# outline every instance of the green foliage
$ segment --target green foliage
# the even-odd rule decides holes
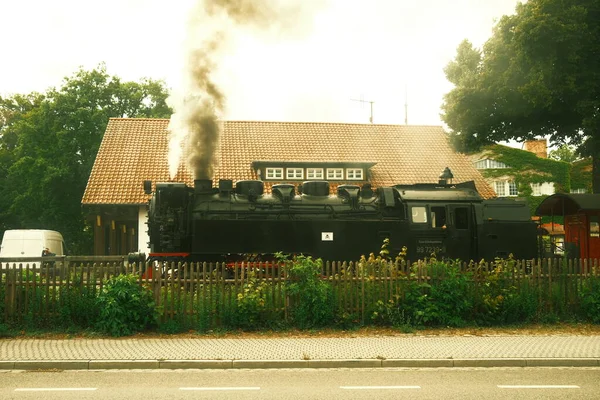
[[[175,319],[169,319],[167,320],[159,323],[158,327],[158,331],[161,333],[168,334],[176,334],[181,333],[185,331],[185,329],[179,321]]]
[[[572,266],[566,262],[550,265],[525,265],[511,258],[497,259],[492,263],[472,263],[465,267],[457,261],[429,259],[413,265],[407,270],[403,264],[372,256],[357,263],[345,265],[335,277],[323,278],[321,261],[301,256],[285,262],[286,283],[283,287],[285,298],[268,281],[251,269],[241,286],[222,281],[222,276],[214,271],[208,284],[189,280],[168,282],[160,289],[160,307],[155,307],[152,290],[138,284],[138,275],[122,275],[108,279],[96,299],[96,286],[81,281],[81,275],[70,276],[68,287],[64,282],[56,287],[46,285],[48,277],[28,271],[10,270],[3,282],[14,281],[18,282],[14,299],[15,313],[0,322],[0,335],[11,335],[20,331],[34,332],[44,330],[75,332],[95,327],[104,332],[118,337],[153,328],[156,324],[159,310],[161,319],[158,330],[163,333],[177,333],[192,330],[212,333],[234,329],[254,330],[289,327],[288,323],[300,329],[310,329],[328,326],[344,329],[353,329],[365,323],[380,326],[390,326],[407,333],[426,326],[506,325],[532,322],[553,323],[573,320],[573,314],[595,323],[600,323],[600,280],[594,271],[586,276],[574,277]],[[6,284],[0,286],[0,307],[6,306]],[[282,304],[287,299],[288,319],[283,317]]]
[[[401,304],[399,304],[400,296],[394,296],[396,297],[385,302],[379,299],[376,303],[376,308],[371,315],[371,321],[376,325],[387,326],[391,326],[400,330],[405,333],[413,332],[418,325],[408,313],[406,309],[401,307]]]
[[[268,301],[267,294],[268,283],[263,280],[259,280],[255,270],[251,270],[247,279],[242,288],[241,292],[237,294],[236,301],[237,308],[235,318],[237,326],[244,329],[258,329],[265,326],[267,321]]]
[[[291,310],[291,318],[294,325],[300,329],[304,329],[323,326],[330,324],[333,320],[333,300],[332,291],[330,285],[321,279],[322,267],[322,259],[315,260],[310,257],[300,255],[291,260],[286,260],[285,257],[280,256],[279,260],[285,262],[285,269],[289,282],[285,286],[286,293],[293,299]]]
[[[571,165],[565,162],[549,159],[537,157],[534,153],[527,151],[501,145],[489,145],[481,149],[487,157],[506,164],[508,168],[490,169],[481,170],[482,175],[487,178],[493,178],[507,176],[513,176],[518,189],[519,196],[525,198],[529,206],[531,214],[535,215],[536,209],[547,196],[533,196],[531,185],[535,183],[553,182],[557,193],[569,192],[571,187]]]
[[[60,88],[52,88],[43,94],[16,95],[6,98],[0,98],[0,189],[3,194],[0,199],[0,232],[12,228],[39,228],[52,229],[61,231],[72,254],[89,254],[91,250],[91,232],[87,231],[81,207],[81,199],[108,121],[112,117],[169,117],[172,110],[165,104],[168,93],[163,82],[144,79],[139,82],[122,82],[119,77],[109,75],[102,63],[95,69],[88,71],[81,69],[72,76],[65,78]]]
[[[98,329],[113,336],[119,336],[130,335],[134,333],[142,331],[156,324],[158,315],[155,306],[152,291],[148,288],[139,285],[138,280],[138,276],[130,274],[128,275],[121,275],[110,278],[106,283],[98,297],[99,317],[97,324]]]
[[[567,163],[571,163],[577,160],[578,158],[575,148],[567,144],[563,144],[557,148],[550,151],[547,158],[553,159],[558,161],[562,161]]]
[[[576,161],[572,164],[571,173],[571,189],[585,189],[587,193],[592,193],[592,161],[589,157],[581,160]]]
[[[80,284],[83,278],[81,274],[75,274],[70,277],[70,283],[68,287],[62,285],[59,289],[59,307],[58,311],[59,317],[59,323],[67,328],[91,328],[98,319],[99,313],[98,305],[95,287],[91,288],[86,285]]]
[[[470,273],[461,271],[459,261],[449,261],[446,263],[436,260],[431,260],[429,267],[432,279],[430,284],[424,283],[421,285],[425,289],[425,301],[420,301],[423,305],[422,314],[418,316],[423,323],[433,325],[456,326],[464,326],[471,310],[473,301],[471,293]]]
[[[0,324],[0,338],[6,338],[10,337],[14,335],[14,332],[12,331],[11,330],[7,324],[1,323]]]
[[[496,259],[491,269],[485,269],[483,261],[478,264],[472,263],[469,268],[476,280],[481,282],[474,294],[474,307],[472,315],[473,321],[480,325],[492,325],[528,322],[534,318],[537,310],[537,292],[532,288],[526,287],[527,281],[520,282],[521,288],[519,289],[512,278],[516,272],[516,261],[510,256],[508,259]]]
[[[555,192],[568,192],[570,189],[570,165],[564,162],[538,157],[533,153],[527,151],[499,145],[493,145],[485,148],[494,160],[502,162],[510,168],[482,170],[482,174],[487,177],[493,177],[507,175],[515,176],[515,180],[519,189],[519,193],[529,197],[532,191],[530,185],[532,183],[555,182]]]
[[[597,111],[600,106],[600,71],[597,54],[600,54],[600,0],[531,0],[517,5],[516,14],[502,17],[496,25],[492,36],[479,51],[464,41],[459,47],[456,58],[446,68],[446,76],[456,87],[445,96],[443,107],[443,119],[453,131],[453,140],[462,151],[477,148],[482,145],[505,140],[522,141],[539,137],[549,137],[552,144],[569,143],[576,147],[580,155],[592,157],[594,162],[593,183],[596,193],[600,191],[600,115]]]
[[[584,281],[579,294],[581,305],[585,315],[590,321],[597,324],[600,323],[600,278],[596,277],[592,277]]]
[[[22,270],[20,273],[20,281],[27,284],[29,286],[27,290],[23,287],[20,294],[21,301],[20,304],[21,319],[22,319],[21,327],[30,329],[49,326],[51,321],[49,316],[41,312],[44,304],[48,304],[53,295],[53,290],[46,291],[44,286],[41,285],[45,283],[41,275],[37,274],[30,270]]]

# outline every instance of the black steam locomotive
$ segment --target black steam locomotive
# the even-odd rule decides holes
[[[509,199],[483,200],[472,181],[459,184],[449,184],[444,179],[435,184],[398,185],[374,189],[369,185],[338,185],[336,195],[330,195],[330,184],[325,181],[307,181],[296,187],[291,184],[274,184],[270,194],[266,194],[263,180],[242,181],[220,180],[216,189],[210,180],[195,180],[193,189],[182,183],[158,183],[149,204],[148,227],[152,259],[169,259],[180,258],[190,261],[235,261],[248,255],[282,253],[309,255],[332,261],[351,261],[378,251],[386,237],[390,242],[390,255],[398,254],[403,247],[407,247],[407,259],[414,260],[432,256],[466,260],[490,260],[511,254],[520,259],[535,259],[537,250],[537,225],[531,219],[526,203]],[[152,192],[151,181],[143,183],[148,194]]]

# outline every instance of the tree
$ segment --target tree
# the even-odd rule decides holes
[[[81,208],[81,201],[97,152],[110,117],[152,117],[167,118],[173,113],[166,103],[168,92],[163,82],[146,79],[136,82],[122,82],[118,77],[109,75],[102,63],[95,69],[88,71],[81,69],[72,76],[65,78],[60,88],[51,88],[44,94],[16,95],[0,100],[0,171],[4,173],[0,178],[0,186],[3,194],[0,198],[0,228],[35,228],[56,229],[63,233],[70,249],[75,252],[86,253],[91,247],[91,233],[86,232],[84,218]]]
[[[444,98],[442,117],[452,131],[452,140],[459,151],[475,150],[482,145],[505,140],[522,141],[539,137],[549,137],[553,146],[569,143],[575,146],[579,154],[592,157],[594,193],[600,193],[600,0],[530,0],[516,7],[516,14],[502,17],[495,27],[492,36],[479,51],[466,41],[458,47],[457,56],[445,69],[446,76],[455,86]]]
[[[575,150],[573,147],[566,144],[564,144],[549,152],[549,158],[570,163],[571,163],[579,159],[578,158]]]

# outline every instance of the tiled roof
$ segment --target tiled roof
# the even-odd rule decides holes
[[[216,165],[213,179],[231,179],[235,180],[258,179],[251,163],[256,161],[339,162],[365,162],[376,163],[371,169],[371,182],[374,187],[416,183],[435,183],[445,167],[450,167],[454,175],[454,182],[474,180],[481,195],[487,198],[496,195],[465,155],[452,152],[442,126],[425,126],[325,123],[243,121],[224,121],[218,150],[215,156]],[[167,157],[168,145],[168,119],[110,119],[82,201],[83,204],[145,204],[148,198],[143,191],[142,180],[169,181]],[[191,184],[193,180],[190,172],[182,163],[174,180]]]

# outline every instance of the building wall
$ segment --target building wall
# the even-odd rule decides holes
[[[149,239],[148,232],[147,234],[148,228],[146,224],[148,215],[147,212],[147,207],[144,205],[139,207],[138,214],[138,228],[137,226],[138,234],[138,252],[144,252],[146,255],[150,253],[150,249],[148,245]]]

